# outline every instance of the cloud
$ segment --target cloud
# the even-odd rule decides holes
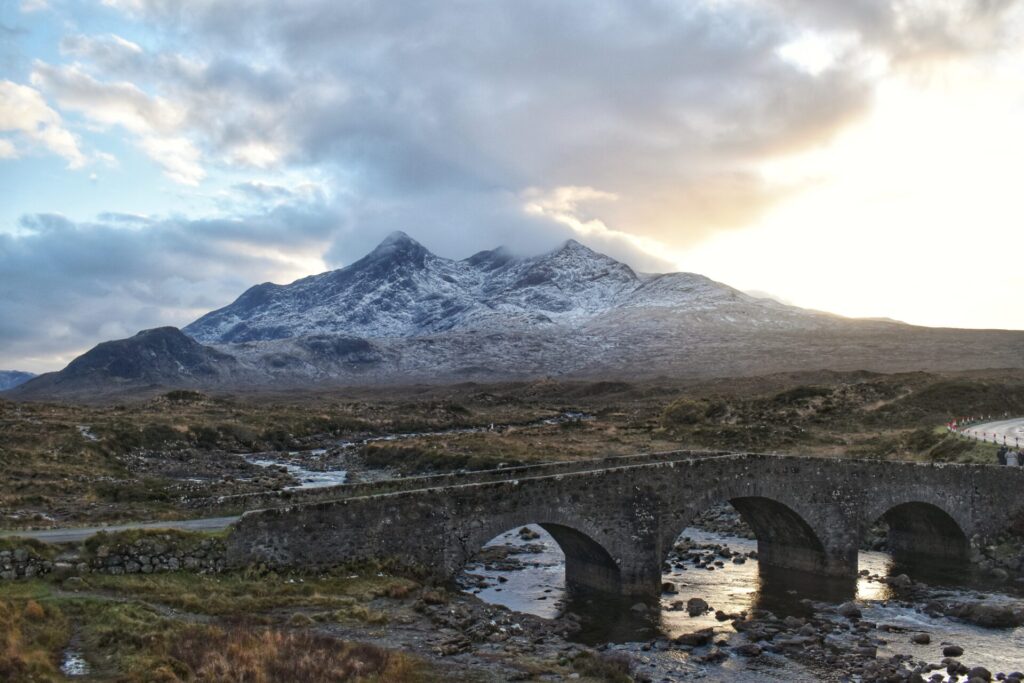
[[[167,176],[176,182],[187,185],[196,185],[207,175],[201,164],[201,154],[192,141],[178,133],[184,129],[186,111],[162,97],[149,95],[133,84],[126,82],[100,82],[75,65],[57,68],[38,61],[31,75],[31,83],[54,96],[61,107],[78,111],[94,122],[106,126],[119,126],[136,135],[138,146],[162,167]]]
[[[68,161],[68,168],[77,169],[85,165],[86,159],[80,149],[76,137],[64,127],[62,117],[47,105],[41,93],[35,89],[3,79],[0,83],[0,131],[14,133],[32,146],[44,148]],[[15,158],[18,154],[13,142],[6,138],[0,148],[0,156],[7,158]]]
[[[915,68],[925,64],[972,56],[982,53],[997,53],[1019,41],[1021,5],[1017,0],[945,0],[941,2],[923,2],[919,0],[862,0],[858,2],[847,2],[843,0],[774,0],[775,4],[787,13],[802,17],[807,25],[823,31],[854,32],[863,44],[881,51],[895,64]]]
[[[49,9],[49,2],[46,0],[22,0],[19,7],[20,11],[27,14],[42,11]]]
[[[36,64],[32,82],[94,122],[132,131],[137,145],[179,183],[198,185],[213,166],[270,170],[324,168],[351,195],[404,205],[414,196],[428,206],[452,194],[517,195],[530,188],[589,187],[621,197],[603,207],[602,220],[609,228],[685,247],[717,232],[747,225],[803,187],[776,183],[759,172],[761,162],[821,146],[865,115],[873,102],[878,67],[920,56],[978,49],[999,32],[1010,2],[948,3],[941,8],[908,0],[857,3],[801,1],[692,3],[592,1],[553,4],[539,1],[426,3],[413,0],[385,7],[352,0],[293,2],[207,0],[184,9],[164,0],[106,0],[109,5],[164,37],[155,51],[116,34],[68,35],[61,42],[62,53],[76,61],[65,65]]]
[[[449,195],[517,195],[529,188],[591,187],[621,197],[602,218],[613,230],[643,234],[679,245],[694,243],[715,231],[744,225],[794,189],[770,184],[755,169],[760,160],[821,144],[863,114],[873,95],[858,60],[838,57],[812,74],[776,54],[793,36],[790,16],[746,3],[697,4],[596,2],[434,3],[409,2],[387,8],[354,2],[273,3],[261,0],[201,2],[184,12],[173,3],[134,0],[107,3],[168,37],[157,51],[112,34],[68,36],[61,49],[76,62],[65,66],[37,65],[34,77],[63,104],[99,122],[193,145],[185,150],[140,137],[139,144],[181,182],[198,182],[210,164],[276,170],[295,167],[327,169],[348,194],[403,206],[414,196],[428,206]]]
[[[620,197],[602,206],[600,218],[609,229],[686,248],[720,231],[744,227],[807,187],[802,182],[782,184],[761,172],[764,162],[823,146],[866,116],[885,71],[1000,50],[1012,34],[1007,20],[1017,8],[1007,0],[922,3],[915,0],[724,2],[679,3],[618,1],[451,3],[404,2],[384,7],[353,0],[296,2],[206,0],[185,10],[164,0],[109,0],[109,5],[173,38],[179,49],[149,52],[117,36],[77,36],[64,41],[65,51],[109,76],[148,83],[187,113],[182,131],[195,141],[202,159],[226,165],[270,169],[299,167],[329,169],[350,194],[400,206],[420,200],[426,208],[451,195],[518,195],[530,188],[588,187]]]
[[[819,183],[814,174],[773,174],[773,165],[827,148],[872,115],[894,74],[930,77],[957,60],[986,60],[1013,50],[1023,24],[1020,3],[1003,0],[860,0],[706,0],[684,3],[662,0],[520,0],[370,3],[359,0],[103,0],[122,15],[116,23],[61,24],[98,27],[96,34],[65,34],[58,54],[31,65],[31,87],[4,81],[0,95],[21,102],[21,108],[0,107],[0,157],[11,158],[34,146],[61,155],[74,167],[86,160],[60,114],[90,130],[123,135],[181,185],[201,186],[223,217],[195,220],[118,215],[118,205],[93,224],[32,217],[25,238],[2,237],[0,286],[10,290],[17,271],[38,291],[19,288],[0,311],[39,320],[52,305],[59,330],[35,334],[66,350],[73,339],[97,341],[102,320],[122,320],[126,330],[162,322],[184,322],[202,307],[220,304],[252,282],[349,263],[394,229],[403,229],[442,255],[458,257],[502,243],[521,253],[538,253],[573,235],[643,270],[665,270],[661,257],[694,250],[714,237],[754,224]],[[101,274],[84,268],[92,254],[114,254]],[[10,342],[32,349],[29,331]]]
[[[289,281],[323,267],[319,257],[336,231],[339,216],[322,204],[293,202],[261,214],[195,220],[108,213],[91,222],[76,222],[56,214],[33,214],[22,218],[17,235],[0,233],[0,320],[0,367],[26,367],[36,370],[51,370],[95,343],[158,325],[184,325],[209,310],[226,304],[251,285],[266,280]]]

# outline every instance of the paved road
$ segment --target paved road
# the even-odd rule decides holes
[[[133,529],[173,529],[191,531],[216,531],[223,530],[240,518],[237,516],[145,523],[132,523],[106,526],[41,530],[32,530],[0,531],[0,538],[16,536],[26,538],[31,538],[50,543],[65,543],[80,542],[93,535],[102,531],[121,531]]]
[[[961,432],[975,439],[1001,444],[1005,442],[1008,446],[1024,446],[1024,418],[1019,417],[1010,419],[981,423],[968,427]]]

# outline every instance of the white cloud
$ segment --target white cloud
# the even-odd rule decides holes
[[[99,81],[86,73],[80,66],[54,67],[38,61],[31,75],[31,82],[36,86],[52,94],[60,106],[78,111],[99,124],[119,125],[136,134],[173,133],[180,129],[185,119],[185,113],[181,108],[161,97],[150,96],[132,83],[124,82],[107,83]]]
[[[33,13],[46,10],[50,8],[48,0],[22,0],[19,7],[20,11],[27,14]]]
[[[184,135],[186,111],[165,98],[150,95],[130,82],[101,82],[85,72],[81,66],[54,67],[38,61],[31,76],[33,84],[53,94],[60,106],[80,112],[93,122],[108,127],[119,126],[136,135],[137,145],[162,167],[166,175],[175,182],[196,186],[207,175],[201,163],[203,157],[195,144]]]
[[[76,137],[64,127],[61,116],[47,105],[40,92],[30,87],[18,84],[4,79],[0,84],[0,131],[17,132],[25,139],[58,155],[67,160],[69,168],[76,169],[85,165],[86,159],[79,147]]]
[[[186,185],[196,185],[207,175],[200,163],[200,153],[188,139],[181,137],[167,137],[145,136],[139,139],[140,146],[152,158],[160,164],[167,176],[176,182]]]
[[[11,141],[5,138],[0,138],[0,159],[13,159],[18,157],[17,149]]]

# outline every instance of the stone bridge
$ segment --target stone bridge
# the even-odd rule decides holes
[[[461,479],[441,476],[411,480],[400,490],[381,493],[369,485],[336,488],[337,499],[245,513],[228,538],[229,561],[239,566],[262,562],[275,567],[321,568],[363,560],[390,560],[446,578],[453,577],[495,536],[527,524],[539,524],[555,538],[566,556],[566,583],[570,590],[590,590],[648,598],[659,593],[662,565],[680,532],[707,508],[727,500],[755,532],[761,565],[852,579],[856,575],[858,547],[868,528],[880,518],[888,522],[890,547],[898,557],[967,561],[971,546],[1001,533],[1024,507],[1024,470],[992,465],[925,464],[750,454],[677,453],[534,466],[481,473]]]

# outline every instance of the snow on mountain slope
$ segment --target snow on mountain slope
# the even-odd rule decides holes
[[[627,266],[571,240],[550,254],[521,259],[500,248],[457,261],[436,256],[403,233],[394,233],[362,259],[345,268],[301,279],[289,285],[264,284],[251,288],[230,305],[207,314],[180,332],[172,327],[145,331],[131,338],[100,344],[58,372],[43,375],[3,394],[8,398],[84,397],[89,400],[131,391],[151,392],[171,387],[223,389],[282,389],[394,383],[524,379],[553,376],[625,378],[733,376],[812,369],[895,371],[1019,367],[1024,357],[1024,333],[921,328],[890,321],[848,319],[753,297],[694,273],[637,274]]]
[[[496,330],[535,329],[549,325],[580,326],[618,309],[671,308],[682,314],[727,309],[737,319],[767,319],[789,310],[801,319],[813,314],[752,297],[698,275],[677,273],[640,278],[630,267],[571,240],[553,252],[533,258],[516,258],[501,248],[480,253],[460,261],[437,257],[403,232],[393,233],[367,256],[345,268],[301,279],[289,285],[258,284],[230,305],[206,315],[182,330],[200,342],[224,344],[338,334],[375,339],[419,337],[455,330]]]

